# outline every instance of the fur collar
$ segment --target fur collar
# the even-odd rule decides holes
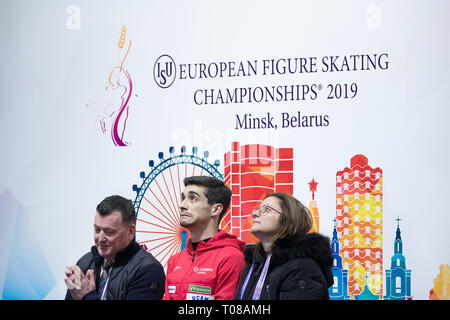
[[[271,265],[275,266],[282,265],[291,260],[301,258],[310,258],[317,262],[322,268],[332,268],[332,255],[330,241],[328,237],[315,233],[307,234],[299,233],[276,240],[272,248],[272,254]],[[259,251],[255,253],[255,244],[251,244],[246,246],[244,253],[247,264],[254,262],[258,264],[264,263],[266,255],[261,245]]]

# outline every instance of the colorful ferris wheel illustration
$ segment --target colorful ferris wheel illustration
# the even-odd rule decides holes
[[[166,159],[163,152],[159,152],[158,157],[160,161],[157,165],[153,160],[149,161],[150,172],[147,174],[142,170],[139,177],[143,179],[141,186],[133,185],[132,189],[137,193],[134,203],[137,217],[136,230],[136,241],[162,263],[165,269],[170,256],[184,249],[190,232],[179,225],[179,218],[180,196],[184,186],[184,177],[204,175],[211,176],[223,180],[223,176],[218,170],[221,161],[216,160],[211,164],[208,160],[209,152],[205,151],[202,158],[197,155],[197,147],[192,147],[192,154],[186,154],[186,147],[182,146],[180,155],[176,155],[174,146],[169,148],[169,155]]]

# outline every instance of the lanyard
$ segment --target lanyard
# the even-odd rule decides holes
[[[99,296],[100,296],[100,300],[106,300],[106,289],[108,285],[109,281],[110,274],[112,267],[113,262],[107,262],[105,259],[105,262],[101,270],[102,271],[100,277],[98,288]]]
[[[252,300],[259,300],[264,282],[266,277],[270,262],[271,258],[271,254],[269,254],[266,259],[263,269],[259,278],[253,295]],[[254,267],[254,263],[252,263],[251,267],[247,275],[243,285],[241,289],[240,295],[240,299],[241,301],[245,290],[247,286]]]
[[[252,263],[251,267],[248,273],[247,274],[246,278],[243,285],[241,289],[240,298],[240,300],[242,300],[244,292],[248,284],[249,279],[254,267],[254,263]]]

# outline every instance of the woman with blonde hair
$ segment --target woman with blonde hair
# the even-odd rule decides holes
[[[332,269],[332,256],[329,238],[315,233],[308,233],[313,226],[312,218],[307,208],[299,201],[290,194],[282,193],[274,193],[268,195],[257,209],[252,210],[253,223],[250,232],[261,241],[256,244],[247,245],[244,252],[246,263],[234,299],[243,300],[301,300],[306,299],[329,300],[328,289],[333,283]]]

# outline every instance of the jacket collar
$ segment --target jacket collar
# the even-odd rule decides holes
[[[217,234],[215,235],[207,242],[200,241],[196,249],[196,254],[222,247],[234,247],[242,251],[243,251],[245,244],[244,242],[240,240],[234,235],[228,233],[223,230],[219,230]],[[187,252],[192,255],[194,250],[190,238],[185,248]]]
[[[309,234],[301,233],[300,232],[293,235],[289,235],[276,241],[275,242],[272,248],[272,254],[271,265],[275,266],[283,264],[290,260],[301,258],[310,258],[316,261],[319,265],[328,266],[332,266],[332,256],[329,238],[326,237],[320,234],[313,233]],[[264,263],[266,255],[261,245],[258,246],[259,250],[255,251],[255,244],[251,245],[247,245],[244,251],[244,255],[247,263],[251,263],[254,262],[260,264]]]
[[[133,239],[128,246],[124,249],[118,252],[115,258],[113,266],[118,266],[126,264],[128,261],[140,248],[139,244]],[[91,252],[93,256],[95,265],[98,267],[102,265],[104,260],[105,259],[101,256],[100,256],[96,247],[97,246],[92,246],[91,251]]]
[[[271,268],[280,266],[291,260],[302,258],[309,258],[313,260],[318,264],[329,287],[333,284],[333,275],[331,269],[333,264],[333,260],[329,238],[319,234],[313,233],[310,234],[298,233],[276,240],[272,248],[272,257],[270,263]],[[263,264],[267,255],[262,248],[262,245],[257,246],[253,244],[246,247],[244,251],[245,259],[247,263]]]

